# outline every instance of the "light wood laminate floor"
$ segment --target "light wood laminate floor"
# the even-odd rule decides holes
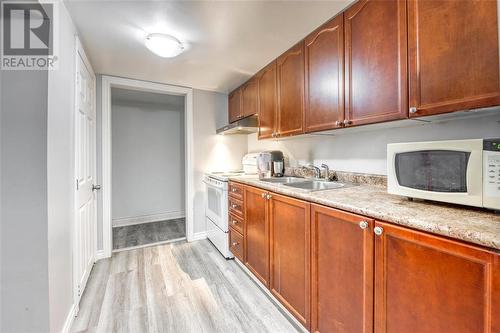
[[[114,250],[140,246],[182,238],[186,236],[185,232],[186,228],[185,221],[185,217],[176,219],[132,225],[113,228],[113,248]]]
[[[177,333],[204,332],[274,332],[298,332],[264,293],[233,260],[226,261],[208,240],[191,243],[181,242],[115,253],[112,258],[99,261],[94,266],[86,289],[80,304],[80,311],[73,324],[72,332],[173,332]]]

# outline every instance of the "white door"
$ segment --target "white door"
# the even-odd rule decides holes
[[[96,247],[96,222],[97,218],[96,203],[96,195],[94,190],[96,169],[96,122],[95,99],[95,77],[82,49],[78,46],[76,61],[76,101],[75,128],[76,160],[75,164],[76,184],[76,205],[74,258],[75,286],[75,304],[78,305],[94,262]]]

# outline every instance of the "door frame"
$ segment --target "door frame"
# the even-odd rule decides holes
[[[96,77],[95,73],[78,35],[75,35],[75,48],[74,65],[73,69],[74,73],[74,83],[73,102],[74,106],[73,113],[73,156],[73,181],[77,179],[77,153],[78,149],[77,144],[76,116],[78,111],[78,74],[77,70],[78,62],[80,57],[92,76],[93,81],[92,104],[94,109],[96,125],[94,136],[94,143],[95,159],[93,167],[93,176],[94,182],[96,182],[97,172],[97,122],[96,95],[97,91],[96,82]],[[78,313],[80,300],[84,290],[79,290],[79,279],[77,266],[78,262],[79,249],[77,248],[79,235],[77,235],[76,221],[78,220],[78,212],[77,205],[78,199],[76,185],[73,192],[73,206],[74,215],[72,229],[72,256],[73,262],[72,266],[73,278],[73,287],[74,311],[75,315]],[[97,261],[97,202],[96,198],[96,205],[94,215],[93,238],[94,236],[93,262]]]
[[[119,88],[164,94],[185,96],[185,111],[184,115],[185,125],[185,202],[186,224],[186,237],[188,242],[196,240],[194,236],[193,220],[194,216],[193,204],[194,200],[194,188],[193,143],[193,90],[190,88],[125,78],[112,76],[102,76],[101,99],[101,134],[102,160],[101,158],[102,174],[102,235],[103,249],[98,254],[98,259],[111,257],[112,251],[112,188],[111,151],[112,147],[111,136],[111,88]]]

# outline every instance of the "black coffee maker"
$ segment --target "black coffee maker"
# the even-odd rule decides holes
[[[279,151],[265,151],[260,153],[257,159],[257,164],[259,179],[275,177],[283,177],[285,169],[284,157],[283,152]]]

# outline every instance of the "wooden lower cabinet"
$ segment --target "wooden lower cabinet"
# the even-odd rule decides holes
[[[500,333],[500,254],[480,247],[395,225],[277,194],[242,184],[244,193],[244,217],[237,217],[244,224],[243,231],[230,227],[230,249],[291,313],[305,327],[313,332],[359,332],[392,333],[477,332]]]
[[[310,268],[310,203],[277,194],[271,194],[269,207],[270,225],[270,262],[271,266],[270,285],[270,291],[297,319],[301,324],[308,328],[310,323],[310,280],[309,276]]]
[[[410,332],[414,333],[435,332],[499,332],[500,305],[499,300],[499,256],[485,250],[458,242],[382,222],[376,222],[376,226],[383,233],[375,238],[375,332]]]
[[[245,245],[246,256],[245,265],[264,285],[269,286],[269,229],[267,192],[253,187],[245,186],[245,222]]]
[[[311,321],[311,331],[324,333],[331,332],[373,332],[373,261],[374,257],[373,230],[374,220],[334,209],[312,204],[311,209],[311,271],[312,308]]]

